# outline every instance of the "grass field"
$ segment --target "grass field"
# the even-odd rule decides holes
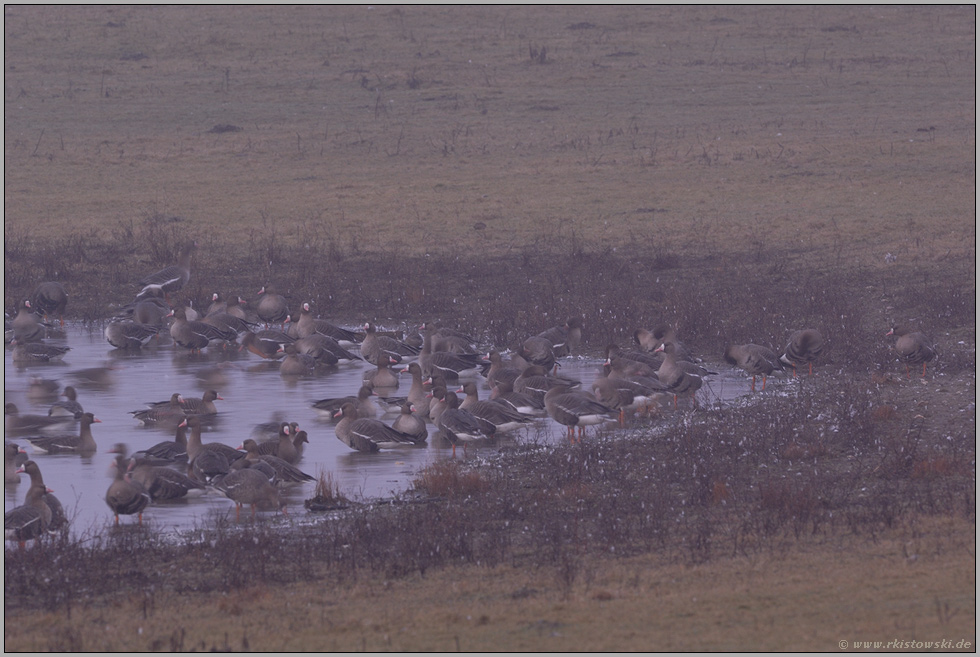
[[[968,6],[776,7],[372,7],[37,7],[5,6],[5,307],[11,308],[42,279],[66,281],[73,318],[100,321],[131,299],[139,276],[171,262],[183,241],[198,239],[191,283],[182,293],[202,306],[214,291],[249,297],[271,280],[294,302],[312,298],[325,315],[399,321],[436,317],[476,330],[502,348],[578,312],[586,316],[586,352],[598,354],[609,341],[627,342],[634,328],[668,322],[700,353],[719,355],[728,341],[780,343],[793,327],[817,326],[832,344],[825,370],[840,384],[822,383],[810,408],[852,421],[828,452],[811,452],[814,485],[859,492],[866,484],[878,506],[859,524],[861,501],[839,500],[796,529],[800,508],[767,507],[755,477],[734,466],[726,474],[738,504],[705,510],[716,543],[739,515],[786,513],[775,533],[779,548],[691,550],[681,535],[616,558],[583,539],[580,561],[527,568],[467,562],[388,575],[384,559],[351,581],[328,573],[279,583],[267,575],[201,592],[140,589],[138,577],[87,598],[81,586],[59,603],[5,591],[5,647],[9,650],[264,649],[285,650],[836,650],[840,640],[975,640],[976,11]],[[932,380],[908,383],[882,335],[895,321],[926,330],[941,349]],[[38,563],[7,550],[6,581],[28,582]],[[815,439],[814,418],[799,416],[804,438]],[[847,469],[856,463],[889,464],[889,472]],[[868,403],[853,411],[849,394]]]

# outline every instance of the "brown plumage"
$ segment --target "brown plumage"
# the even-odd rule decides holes
[[[762,390],[765,390],[767,376],[776,370],[782,370],[783,366],[775,352],[763,346],[751,343],[746,344],[734,344],[727,347],[724,355],[725,361],[742,369],[752,376],[752,389],[754,393],[756,377],[761,375],[763,379]]]
[[[126,456],[122,454],[116,454],[114,462],[115,471],[113,480],[106,492],[105,501],[114,514],[115,518],[115,524],[119,525],[119,515],[138,515],[138,524],[142,524],[142,513],[151,501],[150,495],[141,484],[137,483],[126,477],[127,471]]]
[[[936,352],[925,335],[920,332],[915,332],[903,327],[893,327],[885,336],[896,336],[895,349],[899,357],[906,365],[907,377],[911,378],[910,364],[917,365],[922,363],[922,378],[926,373],[926,364],[935,358]]]
[[[793,367],[795,378],[797,366],[805,364],[809,365],[809,374],[812,375],[813,363],[821,356],[824,346],[824,338],[817,329],[805,329],[794,332],[791,336],[783,353],[780,357],[780,361],[786,365]]]

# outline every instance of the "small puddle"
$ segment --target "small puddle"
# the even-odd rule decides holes
[[[92,427],[99,451],[90,456],[36,454],[25,440],[5,434],[6,439],[19,443],[39,465],[46,483],[67,509],[75,536],[97,533],[115,521],[104,499],[110,480],[114,455],[107,451],[116,443],[126,443],[131,453],[173,437],[172,431],[141,427],[130,413],[154,401],[168,400],[174,392],[199,397],[207,388],[215,388],[224,400],[217,401],[219,420],[203,434],[203,442],[220,442],[236,447],[252,434],[255,425],[278,418],[299,422],[310,438],[299,467],[313,477],[328,471],[341,492],[352,500],[382,499],[407,490],[420,469],[436,460],[451,458],[451,448],[437,434],[431,423],[429,446],[366,454],[353,451],[335,437],[332,421],[321,419],[311,405],[314,400],[357,394],[364,373],[375,368],[363,362],[341,365],[327,373],[311,378],[283,379],[276,364],[245,351],[206,350],[203,355],[193,355],[171,345],[151,346],[137,352],[120,352],[107,343],[100,328],[68,324],[63,341],[72,348],[61,363],[15,366],[8,347],[5,362],[5,401],[15,403],[22,414],[46,414],[53,400],[37,400],[27,393],[32,376],[59,381],[60,386],[75,385],[81,405],[102,421]],[[202,526],[209,514],[234,512],[234,504],[216,493],[174,502],[153,504],[144,512],[144,520],[163,531],[180,531]],[[750,393],[751,378],[723,363],[709,366],[720,375],[712,376],[699,393],[699,404],[724,404]],[[555,444],[566,439],[564,427],[545,417],[501,440],[497,443]],[[587,390],[601,368],[601,359],[574,357],[561,360],[561,374],[581,381]],[[291,515],[306,514],[302,501],[313,496],[314,483],[288,486],[283,493]],[[24,474],[19,484],[5,486],[5,511],[23,503],[30,480]],[[107,381],[93,381],[85,375],[88,370],[109,366]],[[468,447],[466,455],[457,447],[457,458],[473,458],[491,447]],[[412,379],[402,373],[399,391],[405,395]],[[484,379],[478,378],[481,400],[490,396]],[[135,518],[123,517],[121,523],[135,522]],[[380,417],[389,424],[396,416]]]

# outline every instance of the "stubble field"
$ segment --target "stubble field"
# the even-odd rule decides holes
[[[608,342],[628,343],[634,328],[670,323],[694,349],[717,360],[727,342],[762,342],[777,348],[794,328],[820,327],[831,344],[822,377],[801,393],[813,415],[780,405],[820,447],[792,460],[808,485],[768,489],[729,461],[708,463],[731,493],[702,496],[676,537],[663,528],[631,537],[621,558],[590,533],[555,528],[555,563],[527,551],[440,562],[438,566],[364,566],[350,578],[315,560],[308,576],[234,578],[197,593],[183,585],[149,594],[121,576],[116,593],[73,588],[70,599],[25,593],[41,558],[6,554],[5,645],[8,650],[71,649],[583,650],[734,649],[834,650],[840,640],[946,637],[975,641],[975,79],[975,7],[6,7],[5,12],[5,307],[11,308],[41,280],[63,280],[69,288],[71,317],[98,322],[132,298],[139,275],[171,263],[184,240],[200,242],[186,296],[203,306],[214,291],[250,297],[271,281],[294,303],[311,298],[324,316],[400,323],[435,317],[476,331],[501,349],[579,312],[586,316],[586,351],[597,355]],[[910,324],[932,336],[941,353],[926,381],[906,380],[883,334],[894,323]],[[824,412],[849,421],[832,439],[816,429]],[[871,490],[872,511],[837,492]],[[741,526],[732,519],[758,513],[774,524]],[[735,425],[792,429],[777,417]],[[575,509],[596,506],[580,485]],[[545,484],[540,494],[560,506],[568,487],[550,495]],[[685,425],[733,421],[708,414]],[[865,402],[848,415],[845,395]],[[776,435],[773,449],[799,447]],[[274,629],[258,630],[277,611]]]

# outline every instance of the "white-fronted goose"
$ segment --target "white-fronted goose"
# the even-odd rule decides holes
[[[228,302],[218,292],[214,292],[211,298],[211,302],[205,314],[206,317],[218,313],[226,313],[228,308]],[[240,319],[244,319],[241,316]]]
[[[51,435],[57,433],[74,429],[76,420],[75,416],[45,416],[33,414],[21,414],[16,404],[8,401],[5,405],[5,432],[10,435],[21,435],[40,432]]]
[[[142,513],[151,501],[151,497],[142,485],[126,478],[127,471],[126,456],[122,454],[116,454],[114,461],[115,472],[113,481],[107,490],[105,500],[115,517],[115,524],[119,526],[119,515],[138,515],[138,524],[142,525]]]
[[[666,386],[661,383],[659,379],[645,378],[645,382],[616,376],[610,363],[606,362],[603,366],[601,374],[594,379],[592,386],[592,392],[598,401],[619,411],[619,420],[620,426],[624,426],[627,412],[646,406],[658,392],[666,391]]]
[[[809,364],[809,374],[812,375],[813,362],[817,360],[821,354],[824,346],[824,340],[820,332],[815,329],[805,329],[794,332],[790,337],[784,352],[780,357],[780,361],[786,365],[793,367],[794,377],[796,376],[797,365]]]
[[[190,266],[192,256],[197,247],[197,242],[192,242],[185,245],[180,252],[177,264],[171,265],[148,275],[141,279],[137,284],[145,291],[149,288],[160,289],[167,295],[180,290],[186,285],[190,278]]]
[[[141,450],[133,455],[133,458],[138,458],[151,465],[157,465],[181,463],[186,463],[188,459],[187,448],[186,425],[183,421],[176,427],[174,440],[158,442],[145,450]]]
[[[224,333],[228,335],[234,334],[238,338],[250,333],[260,325],[238,317],[227,312],[218,312],[206,315],[201,321],[206,324],[210,324]]]
[[[165,319],[169,314],[171,310],[163,298],[154,297],[137,301],[133,306],[131,319],[134,321],[145,326],[152,326],[161,329],[164,325]]]
[[[92,433],[91,424],[102,422],[91,413],[85,413],[81,415],[79,433],[73,434],[54,436],[32,436],[25,438],[36,451],[52,454],[68,453],[91,454],[98,449]]]
[[[656,338],[653,331],[641,328],[634,331],[633,336],[634,343],[636,344],[638,349],[650,353],[654,352],[661,342],[660,340]]]
[[[610,364],[614,373],[618,376],[625,378],[632,376],[648,376],[655,375],[663,360],[663,356],[657,352],[651,353],[644,351],[620,348],[617,344],[611,343],[605,348],[606,362]]]
[[[470,355],[478,353],[475,348],[476,342],[470,337],[462,332],[429,322],[425,322],[420,326],[419,336],[423,338],[422,342],[424,346],[424,332],[428,329],[431,333],[431,349],[435,352],[445,352]]]
[[[360,353],[362,358],[369,363],[376,364],[383,362],[401,363],[403,359],[418,355],[420,350],[390,336],[378,334],[374,325],[369,322],[364,325],[365,336],[360,345]]]
[[[426,394],[429,401],[429,410],[428,417],[431,422],[438,426],[438,419],[447,407],[446,397],[447,389],[442,379],[433,382],[430,391]]]
[[[910,364],[915,365],[922,364],[922,377],[926,376],[926,364],[935,358],[936,352],[927,337],[922,332],[915,332],[903,327],[892,327],[885,336],[896,336],[895,349],[900,358],[906,365],[907,377],[911,379]]]
[[[318,370],[319,366],[317,359],[307,354],[298,353],[295,343],[287,343],[282,348],[285,356],[280,363],[279,371],[282,376],[306,376],[316,374]]]
[[[617,414],[617,410],[598,401],[590,394],[561,385],[550,388],[543,398],[549,416],[558,423],[567,427],[569,439],[573,439],[576,426],[578,427],[580,440],[585,434],[585,427],[596,425],[609,420]]]
[[[59,318],[60,326],[64,327],[64,316],[68,301],[68,295],[62,283],[53,281],[47,281],[41,283],[36,287],[32,296],[34,310],[42,314],[46,320],[48,316]]]
[[[657,372],[657,377],[674,396],[674,406],[677,407],[677,399],[678,395],[690,394],[696,405],[696,393],[703,385],[703,375],[707,373],[705,369],[689,361],[679,360],[671,353],[667,353]],[[661,343],[656,352],[665,352],[665,344]]]
[[[493,424],[497,433],[512,431],[526,426],[533,420],[532,416],[521,413],[509,405],[491,401],[480,400],[477,384],[473,382],[467,382],[455,392],[465,394],[465,398],[460,401],[459,408],[466,411]]]
[[[531,365],[538,365],[542,367],[547,371],[551,371],[554,367],[556,363],[556,357],[550,340],[539,336],[532,336],[524,341],[515,354]]]
[[[255,310],[258,317],[261,321],[265,322],[267,328],[273,324],[285,325],[289,318],[288,305],[285,297],[277,293],[273,285],[269,284],[261,288],[258,294],[258,299],[255,305]]]
[[[5,512],[5,539],[9,541],[16,541],[22,550],[28,540],[36,540],[40,538],[47,532],[52,519],[52,510],[44,501],[45,495],[50,492],[43,484],[34,482],[32,477],[32,484],[27,493],[24,504]],[[25,472],[27,468],[22,468],[20,472]]]
[[[296,429],[299,424],[282,422],[280,426],[277,438],[273,440],[260,442],[256,441],[256,454],[275,456],[282,459],[288,463],[294,465],[300,461],[301,453],[294,439],[294,434],[298,433]]]
[[[170,328],[170,334],[176,344],[182,347],[195,351],[199,351],[207,347],[212,341],[231,342],[237,340],[237,332],[221,328],[199,321],[192,321],[187,318],[186,308],[177,308],[173,313],[175,320]]]
[[[186,417],[181,401],[180,393],[174,393],[169,402],[163,405],[152,402],[149,408],[132,411],[129,412],[142,426],[154,426],[175,427],[181,423]]]
[[[314,401],[312,406],[322,418],[332,419],[345,403],[354,403],[357,407],[359,417],[374,418],[378,416],[379,410],[377,403],[372,398],[373,390],[370,385],[362,385],[355,396],[348,396],[336,398],[327,398]]]
[[[447,391],[444,396],[446,407],[440,414],[436,424],[443,436],[451,443],[453,456],[455,456],[456,445],[462,441],[465,451],[467,443],[494,438],[497,429],[494,424],[467,411],[459,408],[459,400],[455,393]]]
[[[429,413],[430,401],[431,400],[426,389],[421,366],[416,361],[408,364],[405,368],[400,371],[409,373],[412,379],[406,398],[409,403],[413,404],[417,413],[423,417],[427,417]]]
[[[783,364],[775,353],[767,347],[751,343],[747,344],[734,344],[727,347],[724,354],[724,359],[729,363],[742,369],[752,376],[752,391],[755,391],[756,376],[763,376],[762,390],[765,390],[767,376],[774,371],[783,369]]]
[[[30,301],[25,299],[20,305],[17,314],[11,322],[11,326],[14,340],[23,343],[35,342],[43,340],[46,334],[45,328],[40,322],[38,316],[35,312]]]
[[[62,504],[51,489],[46,487],[38,464],[32,460],[26,460],[21,466],[17,472],[29,474],[31,485],[44,489],[45,493],[42,497],[43,502],[47,505],[51,512],[51,517],[46,530],[50,533],[54,533],[68,527],[68,519]]]
[[[378,362],[376,370],[364,372],[363,381],[368,384],[375,390],[380,390],[391,391],[397,389],[399,385],[399,380],[397,374],[390,368],[395,362],[393,357],[388,356],[388,362],[383,361],[384,356],[380,356],[382,360]]]
[[[15,443],[5,443],[4,448],[5,459],[4,480],[4,484],[15,484],[19,483],[19,478],[18,469],[21,465],[20,460],[22,456],[26,456],[26,452]]]
[[[551,347],[555,357],[562,357],[571,355],[581,342],[582,334],[582,330],[584,323],[583,318],[576,316],[568,319],[564,324],[552,327],[538,334],[538,336],[547,340],[551,343]]]
[[[485,375],[487,383],[491,388],[500,384],[500,383],[513,384],[516,378],[523,372],[523,368],[516,367],[507,365],[498,351],[494,350],[488,352],[486,359],[490,362],[490,366]]]
[[[244,335],[240,343],[241,347],[265,359],[278,359],[285,356],[284,345],[294,343],[295,339],[289,336],[284,332],[278,330],[266,329]]]
[[[536,417],[542,417],[546,416],[546,411],[543,400],[543,395],[541,399],[535,399],[530,396],[514,391],[512,387],[513,383],[507,383],[501,382],[500,384],[491,388],[490,400],[499,403],[505,404],[525,415]]]
[[[16,338],[10,342],[13,346],[12,355],[12,361],[19,364],[42,363],[61,361],[65,355],[72,348],[62,345],[55,345],[37,341],[25,342]]]
[[[128,475],[133,482],[141,486],[149,495],[152,501],[159,501],[180,499],[186,497],[192,492],[198,494],[203,493],[206,488],[204,484],[168,467],[155,465],[143,458],[135,456],[130,461]]]
[[[61,396],[65,397],[65,400],[55,402],[49,407],[48,416],[55,417],[70,417],[73,419],[80,419],[80,415],[85,412],[81,404],[77,400],[77,392],[74,386],[69,385],[64,388]]]
[[[297,468],[294,463],[279,456],[270,454],[260,454],[259,445],[254,439],[249,438],[244,441],[239,449],[244,449],[246,453],[246,459],[250,461],[261,461],[271,466],[275,473],[277,481],[283,483],[302,483],[315,480],[315,478]],[[289,446],[295,450],[292,441],[287,439]]]
[[[31,402],[38,404],[49,403],[57,400],[61,386],[57,380],[47,379],[37,376],[32,376],[28,382],[27,397]]]
[[[319,333],[315,333],[305,337],[298,338],[295,342],[298,351],[322,360],[327,364],[347,363],[360,359],[345,348],[335,339]]]
[[[580,388],[581,382],[572,378],[549,374],[543,366],[537,365],[529,365],[513,383],[513,390],[543,402],[544,396],[550,389],[556,386],[563,386],[573,389]]]
[[[199,480],[209,482],[216,476],[227,473],[230,469],[232,463],[246,455],[244,453],[228,445],[214,442],[204,444],[201,437],[202,425],[201,418],[197,416],[189,416],[183,421],[190,430],[187,439],[188,464],[191,471]]]
[[[224,400],[215,389],[209,389],[203,393],[202,397],[198,398],[185,398],[177,393],[175,393],[177,405],[182,409],[185,415],[215,415],[219,412],[214,402],[217,400]],[[153,402],[149,404],[149,408],[171,408],[174,404],[174,396],[169,400],[165,401]]]
[[[422,444],[427,440],[428,434],[426,422],[423,417],[419,415],[415,406],[412,402],[406,400],[401,406],[399,415],[392,423],[392,428],[399,432],[413,437],[416,444]]]
[[[361,337],[356,332],[334,325],[326,320],[313,317],[310,302],[304,302],[302,306],[298,317],[295,322],[291,324],[290,331],[296,338],[303,338],[318,334],[330,338],[340,345],[352,347],[361,341]]]
[[[427,377],[437,374],[441,375],[448,381],[455,381],[462,377],[475,376],[481,368],[479,355],[475,353],[467,354],[460,354],[442,351],[432,351],[432,337],[433,329],[423,326],[421,332],[423,339],[423,346],[418,355],[418,363],[421,368],[422,376]]]
[[[222,476],[216,478],[210,485],[236,503],[236,521],[240,520],[240,511],[242,506],[246,504],[250,506],[252,519],[255,519],[257,509],[273,511],[282,511],[283,515],[288,515],[285,501],[281,499],[278,490],[260,470],[250,467],[233,470]]]
[[[104,332],[107,342],[118,349],[139,349],[147,344],[151,340],[156,337],[160,330],[160,326],[147,325],[132,321],[113,321],[107,325]]]
[[[349,447],[358,451],[369,453],[396,447],[418,445],[416,436],[399,432],[388,425],[378,420],[358,417],[356,406],[351,403],[346,403],[339,412],[341,418],[335,428],[335,434],[338,439]]]

